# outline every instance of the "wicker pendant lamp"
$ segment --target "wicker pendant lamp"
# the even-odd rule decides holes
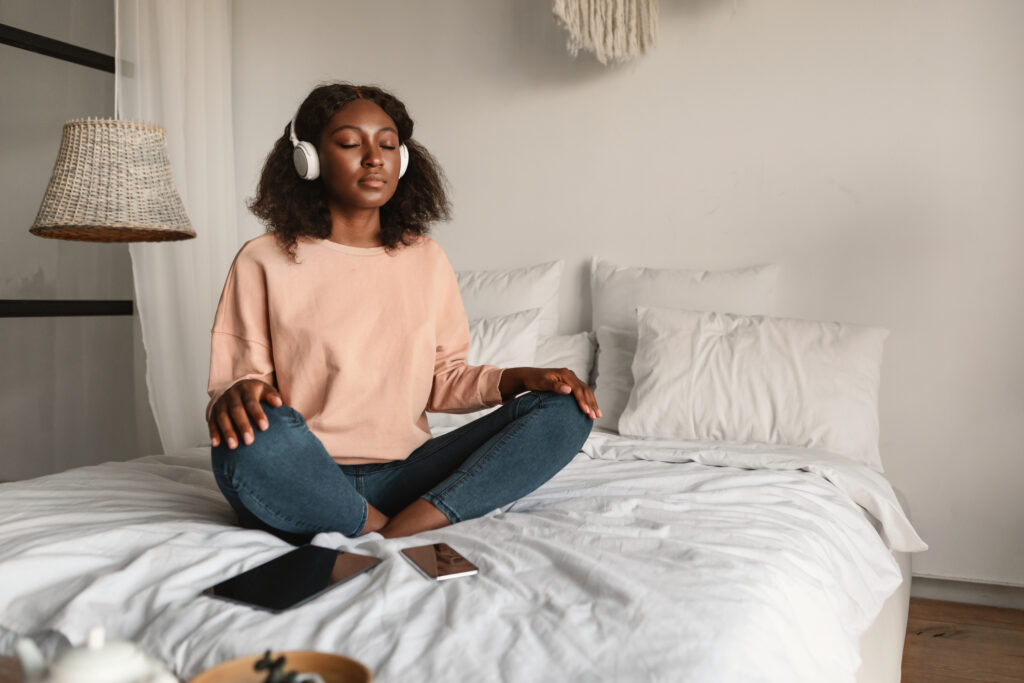
[[[41,237],[80,241],[115,242],[170,241],[194,238],[195,234],[173,181],[168,156],[165,130],[162,126],[122,120],[89,118],[68,121],[64,126],[60,149],[51,178],[38,213],[30,232]]]

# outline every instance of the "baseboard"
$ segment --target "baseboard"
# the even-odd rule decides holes
[[[1024,610],[1024,587],[953,580],[914,576],[911,585],[911,597],[973,604]]]

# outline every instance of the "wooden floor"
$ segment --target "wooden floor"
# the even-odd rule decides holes
[[[941,601],[911,598],[901,680],[906,683],[960,683],[970,681],[999,682],[1024,681],[1024,611]]]

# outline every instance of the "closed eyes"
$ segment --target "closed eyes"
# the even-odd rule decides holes
[[[339,143],[338,142],[338,146],[344,149],[350,149],[355,148],[360,146],[360,143],[349,144]],[[380,147],[387,150],[394,150],[398,147],[394,145],[385,145],[381,144]]]

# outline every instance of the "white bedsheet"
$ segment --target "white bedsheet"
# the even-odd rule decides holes
[[[629,439],[595,430],[579,456],[545,486],[496,514],[405,539],[347,539],[340,534],[319,534],[315,545],[347,547],[385,558],[377,568],[301,607],[278,616],[197,595],[205,587],[285,552],[290,546],[269,534],[237,528],[209,470],[207,448],[88,467],[0,487],[0,650],[8,649],[15,634],[59,633],[79,644],[90,626],[101,623],[112,637],[131,639],[186,679],[218,662],[267,649],[315,649],[347,654],[369,665],[379,683],[421,680],[472,681],[852,681],[859,662],[857,641],[901,579],[888,547],[909,552],[924,548],[882,476],[843,458],[805,451]],[[427,581],[397,554],[405,546],[447,541],[481,567],[479,576],[438,584]]]

